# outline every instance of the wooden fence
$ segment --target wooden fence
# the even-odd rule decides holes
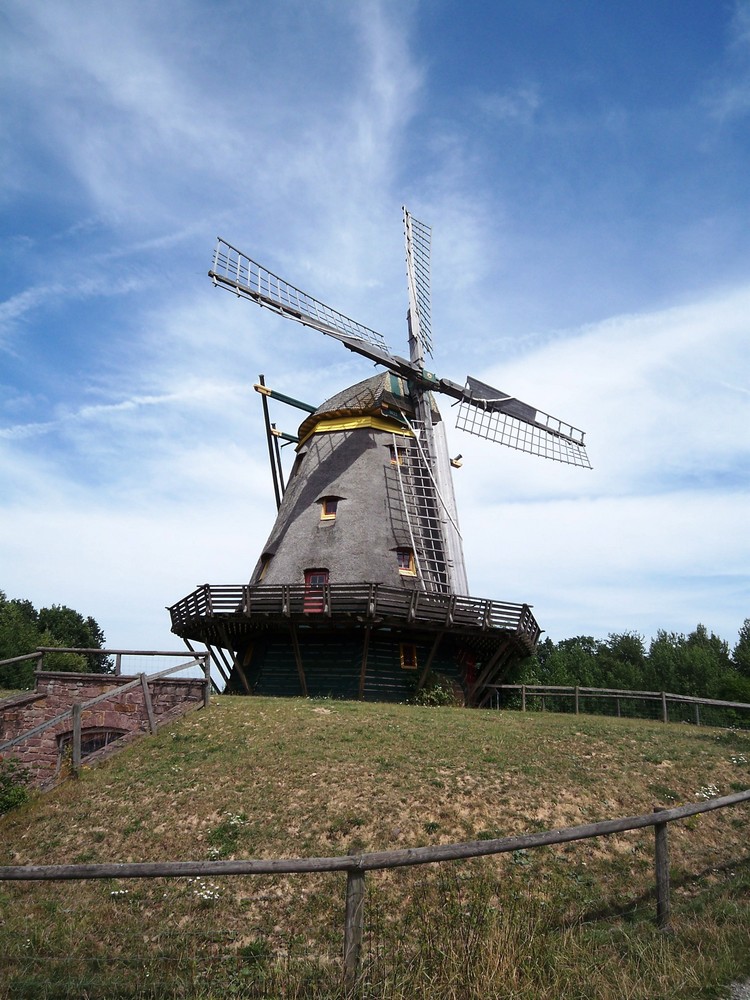
[[[696,726],[701,724],[701,707],[729,709],[750,712],[750,704],[680,695],[663,691],[657,692],[594,688],[573,686],[506,684],[504,685],[487,685],[488,690],[495,691],[495,696],[489,707],[500,708],[503,692],[510,692],[520,694],[522,711],[527,711],[527,703],[530,698],[540,699],[542,710],[546,708],[548,698],[572,699],[575,714],[579,714],[582,700],[595,699],[611,700],[615,702],[616,716],[621,717],[622,702],[637,701],[658,703],[661,720],[665,723],[669,722],[669,703],[693,706]]]
[[[117,697],[139,686],[142,691],[149,728],[152,734],[157,732],[157,723],[148,686],[149,681],[158,680],[193,667],[199,667],[204,675],[203,706],[208,707],[210,695],[210,662],[208,653],[194,653],[190,660],[152,674],[140,673],[134,680],[116,687],[84,702],[74,703],[70,708],[0,744],[0,754],[47,730],[68,718],[72,718],[72,751],[71,768],[74,777],[79,775],[81,763],[81,712],[111,698]],[[94,650],[78,648],[40,647],[36,652],[2,661],[0,665],[30,659],[37,659],[36,673],[41,671],[44,654],[52,652],[67,652],[81,654],[93,652],[116,656],[115,674],[120,675],[122,655],[136,656],[185,657],[185,652],[106,650]],[[88,677],[106,676],[91,673]]]
[[[666,931],[670,926],[670,883],[668,849],[668,824],[688,817],[750,801],[750,789],[699,803],[666,809],[656,807],[652,813],[603,821],[561,829],[500,839],[368,853],[352,856],[232,861],[202,861],[8,866],[0,867],[0,881],[71,880],[183,877],[347,872],[344,927],[343,970],[345,983],[352,987],[357,979],[364,930],[365,880],[366,872],[502,854],[518,850],[526,850],[615,834],[650,827],[654,827],[656,919],[659,928]]]

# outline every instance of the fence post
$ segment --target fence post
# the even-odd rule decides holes
[[[579,687],[577,684],[575,687],[575,714],[578,715],[579,713]]]
[[[73,725],[72,744],[72,752],[71,767],[73,777],[78,778],[79,776],[81,764],[81,717],[82,711],[80,702],[72,705],[72,721]]]
[[[347,988],[352,988],[356,984],[364,927],[365,877],[365,872],[361,870],[349,870],[347,874],[344,943],[344,981]]]
[[[670,930],[670,919],[671,915],[670,900],[670,884],[667,822],[658,823],[654,824],[655,840],[655,873],[657,906],[656,917],[658,929],[666,932]],[[655,805],[654,813],[665,812],[664,808]]]
[[[115,661],[114,672],[117,677],[121,674],[122,654],[119,652],[115,654]]]
[[[151,734],[155,734],[158,730],[154,712],[153,705],[145,673],[140,673],[140,679],[148,723]]]
[[[211,684],[210,669],[210,658],[207,652],[203,657],[203,669],[205,681],[203,704],[205,709],[209,706],[210,698],[210,688]]]
[[[700,705],[697,702],[695,705],[695,722],[697,726],[701,725]]]
[[[526,712],[526,686],[525,684],[521,686],[522,704],[522,711]]]
[[[666,694],[663,690],[661,693],[662,709],[662,720],[665,724],[669,721],[668,714],[668,708]]]

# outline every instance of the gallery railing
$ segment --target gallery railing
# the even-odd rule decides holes
[[[529,606],[456,595],[430,594],[415,590],[410,591],[375,583],[356,584],[328,584],[314,591],[302,585],[296,586],[203,585],[169,608],[173,631],[179,634],[198,620],[220,616],[229,617],[265,616],[269,618],[314,617],[350,617],[371,620],[381,618],[392,619],[439,628],[454,628],[475,631],[500,629],[517,633],[533,647],[541,631]]]

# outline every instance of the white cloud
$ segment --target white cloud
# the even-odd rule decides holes
[[[621,143],[614,166],[601,156],[596,175],[569,135],[599,138],[620,125],[616,101],[557,120],[554,81],[508,89],[498,78],[479,81],[466,55],[464,93],[483,94],[457,114],[440,78],[440,53],[425,49],[427,9],[414,3],[307,4],[294,0],[268,6],[250,27],[241,5],[223,4],[219,12],[182,0],[162,4],[11,0],[7,14],[12,41],[2,75],[7,88],[6,199],[15,207],[0,317],[10,360],[2,464],[0,559],[8,568],[2,589],[40,604],[63,601],[95,616],[119,645],[162,645],[163,607],[203,580],[235,583],[246,579],[274,519],[255,379],[261,371],[280,390],[314,403],[369,374],[367,364],[316,334],[212,288],[205,274],[217,231],[298,286],[384,333],[396,352],[404,353],[406,296],[399,206],[403,202],[434,228],[433,312],[438,373],[460,382],[468,372],[586,430],[595,469],[590,473],[552,465],[452,432],[451,441],[466,457],[457,482],[473,592],[535,603],[543,627],[565,634],[614,628],[693,627],[705,608],[718,614],[706,623],[731,638],[748,592],[742,511],[748,453],[747,331],[750,293],[745,282],[708,294],[733,234],[726,227],[709,243],[708,209],[693,210],[706,187],[672,184],[678,226],[657,229],[660,204],[628,200],[621,191],[645,166]],[[550,159],[550,145],[526,150],[545,169],[528,181],[508,167],[508,149],[476,134],[477,104],[492,125],[535,126],[541,117],[565,156]],[[723,82],[724,115],[741,111],[746,94],[747,4],[737,4],[730,69]],[[695,287],[679,268],[687,253],[713,268]],[[658,255],[679,293],[669,294],[647,273]],[[647,165],[664,189],[674,160]],[[618,309],[631,312],[582,328],[582,322]],[[293,430],[298,414],[280,410],[277,421]],[[656,311],[659,299],[680,304]],[[528,142],[544,129],[526,128]]]
[[[731,640],[746,616],[750,594],[750,536],[746,530],[750,423],[750,394],[737,378],[750,369],[746,324],[750,299],[747,285],[669,310],[616,318],[541,346],[504,370],[485,372],[489,381],[584,427],[595,470],[587,472],[516,454],[453,432],[453,445],[465,455],[457,484],[472,590],[510,600],[535,602],[543,626],[562,639],[573,615],[580,623],[579,631],[600,634],[632,628],[650,634],[658,627],[688,630],[709,615],[709,625]],[[568,591],[580,605],[573,611],[565,599]]]

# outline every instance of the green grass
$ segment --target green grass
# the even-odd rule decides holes
[[[0,819],[0,864],[321,856],[511,835],[650,811],[655,804],[694,802],[702,789],[716,788],[719,794],[750,785],[749,734],[625,719],[320,701],[221,698],[209,710],[192,715],[44,796],[39,796]],[[747,805],[670,825],[674,933],[663,936],[654,927],[652,830],[469,862],[369,874],[363,978],[354,995],[364,998],[624,998],[717,997],[722,984],[750,973],[750,867],[747,849]],[[340,980],[345,876],[329,875],[0,884],[0,997],[345,997]]]

